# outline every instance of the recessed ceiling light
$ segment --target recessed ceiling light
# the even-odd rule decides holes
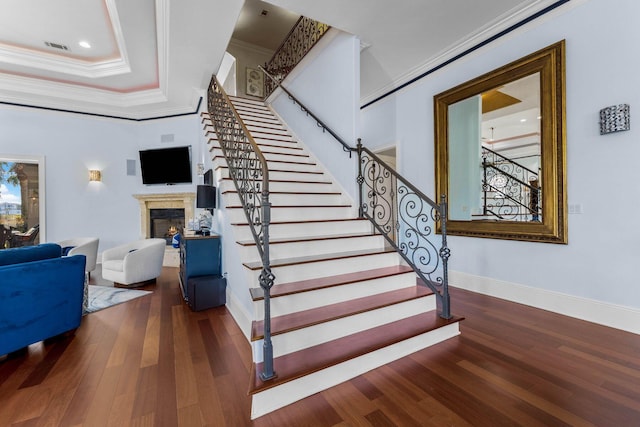
[[[526,122],[527,120],[528,119],[524,119],[524,118],[519,121],[523,123]]]
[[[91,48],[91,44],[89,42],[85,41],[81,41],[77,44],[80,44],[78,45],[84,48]]]

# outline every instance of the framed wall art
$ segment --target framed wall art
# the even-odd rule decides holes
[[[246,72],[246,94],[251,96],[262,97],[264,96],[264,75],[260,70],[247,67]]]

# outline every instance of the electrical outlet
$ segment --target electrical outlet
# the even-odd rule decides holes
[[[568,209],[568,213],[571,214],[582,214],[583,212],[583,205],[581,204],[569,204]]]

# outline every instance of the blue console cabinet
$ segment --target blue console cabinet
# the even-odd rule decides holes
[[[192,310],[198,311],[226,304],[226,280],[221,273],[221,247],[220,236],[216,235],[209,236],[197,236],[183,237],[180,242],[180,269],[179,276],[181,289],[184,300]]]

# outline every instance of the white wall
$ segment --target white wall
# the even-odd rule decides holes
[[[370,146],[382,146],[396,138],[402,163],[400,172],[430,196],[434,194],[433,96],[443,91],[560,40],[566,39],[567,189],[569,204],[582,204],[583,213],[568,215],[569,245],[560,245],[462,237],[450,237],[452,280],[456,285],[465,286],[460,279],[483,282],[483,291],[492,292],[492,284],[537,292],[552,298],[551,291],[559,293],[558,298],[568,295],[585,304],[582,312],[573,315],[594,320],[599,314],[587,312],[595,307],[594,300],[610,304],[608,308],[620,306],[640,310],[640,289],[635,269],[640,253],[640,228],[634,224],[635,213],[640,211],[640,188],[635,171],[640,152],[640,127],[633,125],[631,131],[603,136],[599,135],[599,109],[615,104],[630,103],[632,114],[640,104],[640,60],[635,53],[640,30],[633,17],[640,16],[640,1],[620,0],[614,3],[604,0],[590,0],[568,9],[563,13],[554,13],[491,44],[363,110],[363,137]],[[550,307],[554,302],[540,301],[538,305]],[[525,303],[527,298],[521,294],[518,298]],[[559,306],[558,311],[570,311]]]
[[[360,132],[360,114],[357,107],[360,93],[359,66],[359,40],[355,37],[332,28],[307,55],[292,73],[285,79],[283,86],[288,90],[350,146],[355,148]],[[284,92],[278,90],[270,99],[271,105],[303,144],[308,147],[345,190],[350,197],[357,201],[357,187],[356,183],[357,165],[355,152],[351,159],[342,149],[342,145],[327,132],[323,133],[314,120],[301,111],[300,107],[292,102]]]
[[[24,155],[45,155],[46,174],[45,179],[47,241],[56,241],[72,237],[95,236],[100,238],[100,251],[137,238],[141,235],[139,205],[131,194],[195,191],[195,178],[193,185],[157,186],[146,186],[142,184],[138,154],[139,149],[185,145],[192,145],[193,176],[196,177],[196,164],[202,156],[200,118],[195,115],[139,122],[25,108],[0,106],[0,156],[4,153]],[[89,183],[88,178],[88,169],[98,169],[102,171],[102,183]],[[135,159],[137,168],[136,176],[126,176],[126,159]],[[174,141],[170,143],[160,143],[161,136],[172,134]]]

